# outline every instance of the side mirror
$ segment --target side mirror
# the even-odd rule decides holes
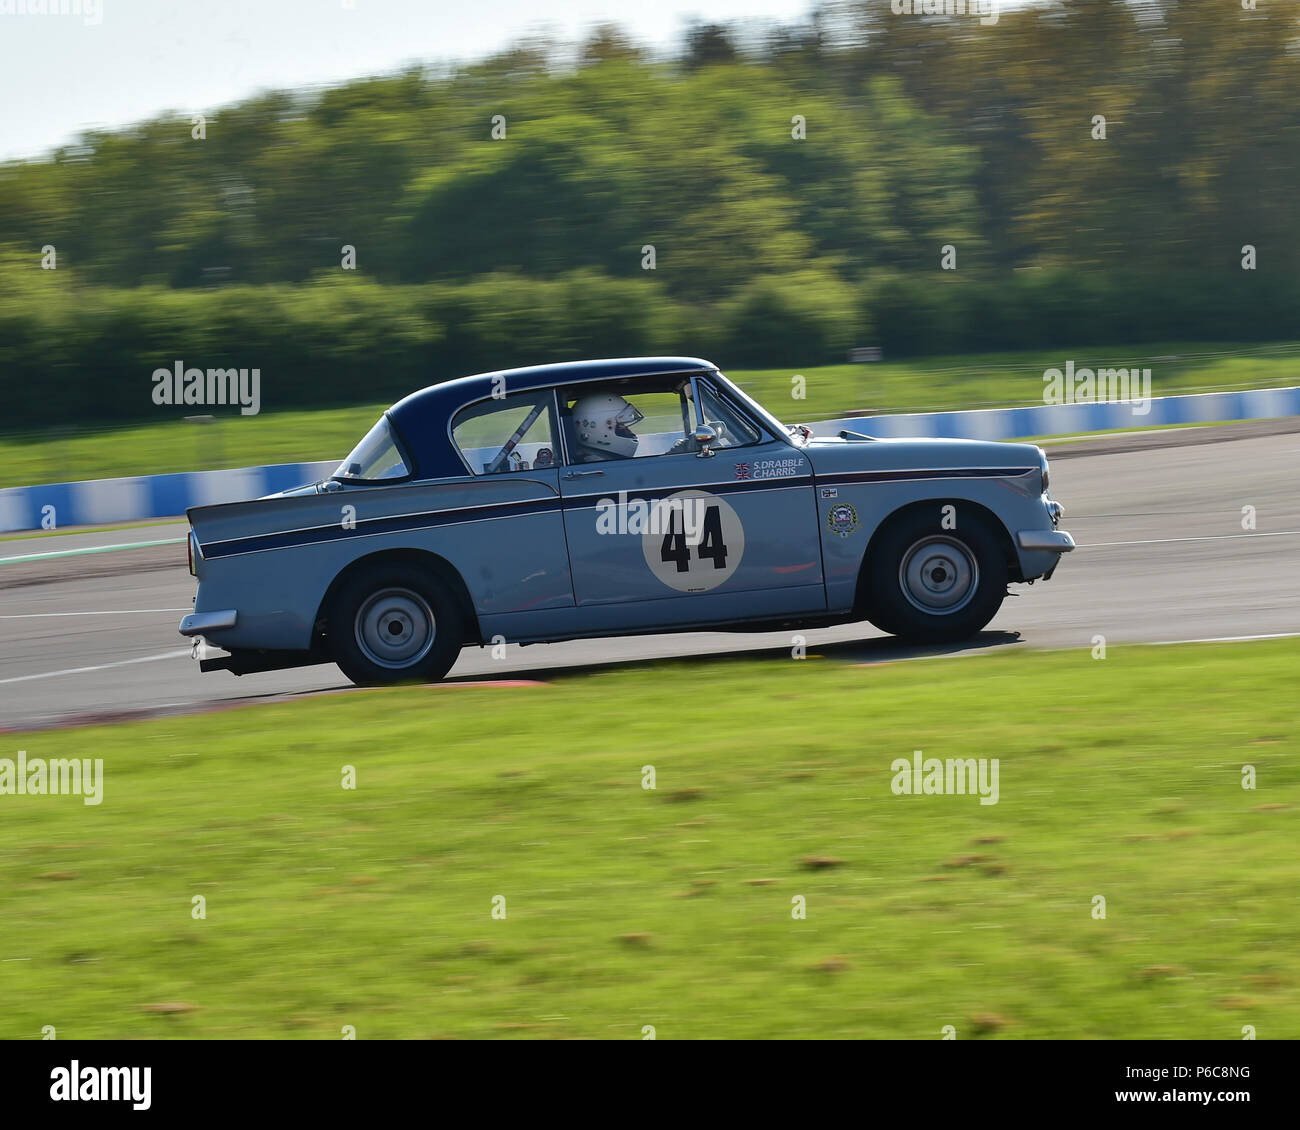
[[[705,424],[699,424],[692,434],[693,440],[699,444],[701,449],[696,457],[713,457],[716,453],[708,447],[718,439],[718,433],[714,428]]]

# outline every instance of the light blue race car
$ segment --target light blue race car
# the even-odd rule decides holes
[[[1048,496],[1048,460],[1034,445],[954,440],[878,440],[851,431],[821,438],[805,426],[784,426],[706,361],[687,357],[656,357],[535,366],[450,380],[411,394],[386,412],[328,480],[254,501],[190,509],[190,569],[199,581],[194,612],[180,622],[181,635],[202,637],[230,654],[201,660],[202,669],[245,673],[333,661],[357,684],[440,680],[466,644],[525,643],[652,632],[798,629],[867,620],[886,632],[921,641],[958,640],[981,630],[999,610],[1008,584],[1049,578],[1074,541],[1058,527],[1062,508]]]

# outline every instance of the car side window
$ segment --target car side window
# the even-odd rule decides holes
[[[552,394],[549,390],[478,402],[460,410],[453,419],[451,432],[454,443],[473,474],[484,475],[553,467],[557,462]]]
[[[570,463],[582,463],[644,458],[670,454],[695,454],[701,449],[692,436],[695,418],[691,384],[678,375],[667,379],[622,381],[604,385],[580,385],[563,390],[561,397]],[[761,433],[747,419],[700,382],[703,418],[718,434],[712,446],[718,449],[751,445],[760,441]]]

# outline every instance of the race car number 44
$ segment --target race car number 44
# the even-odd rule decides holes
[[[642,547],[647,564],[656,577],[667,586],[683,593],[705,592],[718,587],[734,575],[742,559],[745,543],[743,525],[734,508],[723,498],[700,490],[686,490],[670,495],[659,504],[665,513],[653,532],[642,534]]]

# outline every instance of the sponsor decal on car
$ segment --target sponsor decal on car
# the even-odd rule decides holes
[[[792,477],[804,472],[805,466],[803,459],[799,458],[759,459],[750,463],[736,463],[736,479],[766,479]]]
[[[860,527],[859,519],[855,508],[850,503],[838,503],[829,509],[827,520],[828,528],[834,533],[842,537],[847,537]]]
[[[838,489],[834,487],[822,487],[820,493],[820,497],[823,499],[833,499],[838,497]]]

